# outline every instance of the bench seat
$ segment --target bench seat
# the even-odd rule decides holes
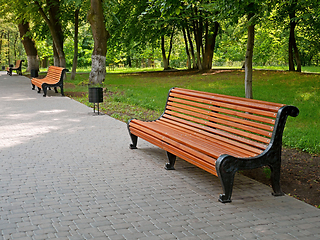
[[[54,87],[56,93],[58,93],[57,88],[58,87],[60,87],[61,91],[61,95],[64,96],[63,87],[63,79],[65,74],[68,70],[64,68],[54,66],[50,66],[48,70],[47,75],[43,78],[42,79],[38,78],[31,78],[32,90],[36,89],[35,88],[36,85],[38,89],[38,93],[40,93],[41,89],[42,89],[44,93],[44,98],[47,94],[47,88]]]
[[[240,170],[269,166],[272,172],[271,178],[274,195],[283,195],[280,185],[280,177],[281,157],[282,135],[286,120],[289,115],[295,117],[300,111],[294,106],[236,97],[179,88],[172,88],[169,92],[165,110],[161,117],[155,121],[147,122],[133,119],[128,122],[128,129],[132,142],[130,149],[136,149],[138,137],[143,139],[167,151],[169,161],[164,167],[169,170],[173,170],[176,158],[179,157],[219,177],[221,182],[224,193],[220,195],[219,200],[224,203],[231,202],[233,183],[235,173]]]

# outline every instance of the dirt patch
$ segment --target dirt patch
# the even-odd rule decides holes
[[[320,207],[320,156],[310,154],[293,149],[283,149],[282,152],[281,180],[281,184],[283,192],[316,207]],[[260,169],[249,170],[243,171],[242,174],[258,181],[267,185],[271,186],[270,181],[269,174],[270,172],[268,168],[258,168]]]
[[[89,93],[86,92],[64,92],[65,95],[71,98],[83,97],[87,94]]]

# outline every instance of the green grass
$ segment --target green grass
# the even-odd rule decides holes
[[[288,70],[288,66],[254,66],[254,69],[272,70],[288,71],[286,70]],[[320,67],[314,66],[302,66],[302,72],[307,73],[320,73]]]
[[[300,111],[299,117],[293,118],[288,118],[284,134],[283,141],[285,146],[299,149],[312,153],[320,154],[320,128],[319,124],[320,114],[320,75],[316,74],[309,74],[281,71],[254,71],[253,76],[253,94],[255,99],[281,103],[298,107]],[[116,106],[125,111],[132,106],[137,109],[136,111],[152,110],[160,113],[164,107],[169,89],[173,87],[180,87],[230,95],[244,97],[244,71],[231,71],[214,74],[199,74],[179,76],[168,73],[166,75],[162,74],[147,73],[143,74],[107,74],[104,86],[110,91],[116,93],[108,98],[108,101],[113,103],[121,103]],[[77,86],[76,91],[88,92],[87,88],[88,74],[79,74],[74,82]],[[132,117],[128,116],[120,120],[124,121]],[[121,110],[115,114],[121,115]]]

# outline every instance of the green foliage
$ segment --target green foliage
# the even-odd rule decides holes
[[[270,179],[271,177],[271,169],[269,167],[265,167],[264,166],[263,171],[267,179]]]
[[[19,35],[17,30],[17,26],[11,22],[5,20],[0,18],[0,65],[8,67],[10,63],[11,64],[15,64],[15,60],[21,59],[26,60],[26,57],[23,46],[19,38]]]

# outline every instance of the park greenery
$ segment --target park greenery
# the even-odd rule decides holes
[[[0,11],[0,61],[2,65],[13,64],[15,60],[22,58],[28,61],[28,69],[33,68],[45,67],[52,65],[67,67],[75,73],[78,67],[93,67],[92,56],[104,55],[104,66],[114,65],[118,66],[139,67],[156,66],[164,69],[181,68],[209,69],[213,66],[242,66],[251,56],[253,66],[286,66],[289,71],[301,71],[301,66],[319,66],[320,52],[320,6],[317,0],[288,0],[282,1],[270,0],[266,1],[256,0],[227,0],[219,1],[203,0],[199,1],[189,0],[148,0],[144,1],[130,0],[75,0],[37,0],[33,1],[19,0],[0,0],[2,7]],[[97,22],[89,22],[93,18]],[[246,69],[250,70],[250,62]],[[98,26],[98,21],[104,24]],[[104,77],[98,81],[103,82]]]
[[[288,123],[284,140],[286,145],[315,153],[320,153],[317,121],[319,117],[319,76],[296,73],[309,69],[317,69],[320,65],[320,5],[317,0],[219,0],[144,0],[45,0],[0,0],[0,66],[7,66],[19,59],[25,59],[24,72],[28,72],[32,69],[45,69],[50,65],[61,66],[69,69],[71,73],[69,80],[80,92],[90,84],[100,84],[109,89],[112,94],[110,101],[159,112],[163,107],[168,89],[177,86],[278,102],[297,106],[301,112],[298,118]],[[141,75],[107,74],[115,70],[140,72],[144,68],[156,70],[192,69],[200,73],[194,75],[162,77],[149,78]],[[221,74],[205,75],[212,68],[235,68],[244,70]],[[277,72],[254,71],[255,68],[279,68],[289,71]]]
[[[201,73],[197,71],[155,72],[128,72],[124,73],[124,68],[119,72],[109,72],[106,76],[107,81],[102,85],[105,92],[105,98],[104,102],[100,104],[100,109],[113,117],[125,122],[132,118],[136,118],[144,120],[155,120],[160,116],[164,108],[168,92],[171,87],[179,87],[224,94],[235,96],[245,97],[243,80],[245,74],[243,70],[212,70],[207,72]],[[283,142],[286,147],[295,148],[311,153],[320,154],[319,134],[320,102],[320,74],[299,73],[284,71],[254,70],[253,75],[255,80],[253,84],[254,98],[261,100],[283,103],[284,104],[297,106],[300,111],[299,117],[293,118],[289,117],[287,123],[284,134]],[[88,103],[88,73],[77,74],[75,81],[67,80],[66,93],[78,101],[93,107],[92,103]]]

